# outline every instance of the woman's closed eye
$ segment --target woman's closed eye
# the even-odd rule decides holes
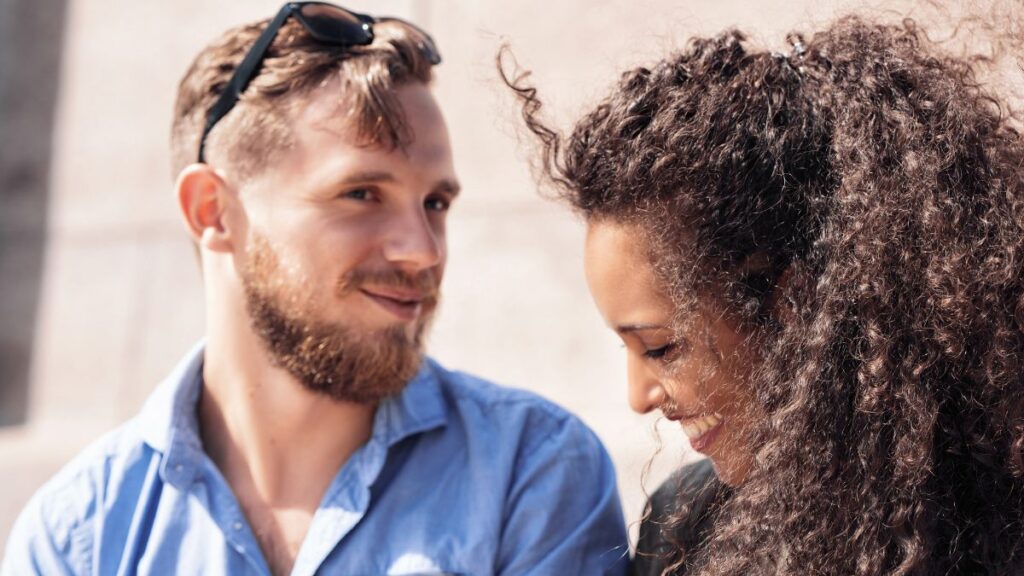
[[[655,359],[660,359],[665,357],[676,348],[675,344],[670,343],[657,348],[647,349],[643,354],[646,358]]]
[[[690,350],[689,343],[685,340],[678,340],[676,341],[671,341],[663,345],[646,347],[643,352],[643,356],[647,359],[665,365],[669,365],[684,359]]]

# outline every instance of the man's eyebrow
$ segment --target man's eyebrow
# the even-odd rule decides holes
[[[363,171],[349,174],[337,181],[335,185],[341,187],[354,184],[376,182],[392,183],[397,181],[394,175],[385,171]],[[454,198],[459,195],[461,188],[460,184],[455,180],[444,179],[438,183],[433,188],[434,192],[440,192],[445,193]]]
[[[448,194],[450,197],[454,198],[458,196],[461,190],[461,186],[457,181],[445,179],[441,181],[434,187],[434,191]]]
[[[667,326],[660,324],[624,324],[616,327],[616,333],[623,334],[639,331],[661,329],[667,329]]]
[[[375,182],[393,182],[397,180],[391,173],[383,171],[365,171],[348,174],[336,182],[336,185],[341,186],[360,183]]]

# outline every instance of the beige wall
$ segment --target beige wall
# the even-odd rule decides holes
[[[645,485],[649,491],[688,454],[679,429],[663,426],[661,444],[654,438],[655,417],[633,415],[626,405],[623,352],[590,306],[581,271],[582,225],[559,207],[538,197],[527,167],[528,145],[517,140],[518,111],[496,77],[493,60],[500,43],[509,42],[522,65],[530,68],[554,119],[565,125],[584,105],[595,102],[626,66],[643,63],[685,42],[686,37],[736,25],[753,31],[755,39],[780,47],[784,31],[825,19],[849,6],[895,18],[913,9],[911,2],[861,3],[796,0],[622,0],[608,1],[363,0],[349,7],[410,18],[432,31],[446,60],[438,71],[437,92],[450,123],[464,196],[450,217],[450,268],[445,281],[445,302],[430,344],[432,353],[447,365],[539,392],[578,413],[602,437],[615,461],[628,520],[637,521],[644,497],[641,478],[658,445],[664,444]],[[48,174],[41,281],[23,285],[39,291],[31,329],[28,423],[0,429],[0,538],[5,538],[13,517],[34,488],[86,442],[134,414],[154,385],[202,333],[201,283],[189,244],[175,213],[168,173],[168,126],[176,82],[195,51],[228,25],[273,14],[281,0],[172,1],[73,0],[67,4]],[[0,18],[46,5],[25,0],[3,0]],[[4,154],[20,146],[21,136],[0,135]],[[934,18],[934,7],[921,18]]]

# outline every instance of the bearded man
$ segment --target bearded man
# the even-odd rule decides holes
[[[3,573],[90,574],[617,574],[625,572],[626,538],[611,463],[596,437],[574,417],[538,397],[447,370],[423,355],[422,338],[436,307],[446,259],[446,215],[459,193],[445,122],[430,90],[432,67],[441,61],[431,36],[405,21],[361,15],[323,2],[287,3],[275,18],[231,29],[199,54],[179,85],[172,137],[178,205],[201,259],[207,312],[206,336],[157,389],[137,417],[92,445],[38,492],[18,519],[8,544]]]

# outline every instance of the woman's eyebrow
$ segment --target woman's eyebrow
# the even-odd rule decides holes
[[[616,327],[616,332],[620,334],[624,334],[638,331],[662,329],[667,329],[666,325],[658,324],[624,324]]]

